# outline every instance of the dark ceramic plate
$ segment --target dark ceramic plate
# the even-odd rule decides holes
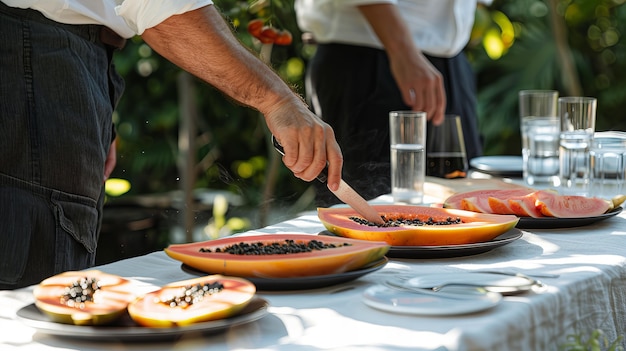
[[[509,177],[522,177],[523,167],[522,156],[480,156],[482,157],[477,157],[470,160],[470,165],[477,170],[481,172],[496,176]]]
[[[118,342],[122,341],[131,342],[150,342],[168,340],[174,340],[191,333],[212,334],[224,331],[229,328],[258,320],[266,315],[269,304],[266,300],[257,296],[237,315],[229,318],[199,323],[181,327],[156,328],[142,327],[135,323],[127,313],[111,325],[101,326],[80,326],[53,322],[33,304],[21,308],[17,313],[17,318],[25,324],[44,334],[70,338],[94,341]]]
[[[354,280],[364,275],[378,270],[384,267],[389,259],[386,257],[355,270],[342,273],[319,276],[314,276],[287,278],[273,278],[243,277],[254,283],[258,290],[269,291],[276,291],[297,290],[312,289],[326,287]],[[185,272],[196,275],[202,275],[212,274],[209,272],[203,272],[182,263],[182,268]]]
[[[523,233],[518,229],[512,229],[489,241],[477,243],[456,245],[434,246],[392,246],[387,254],[388,257],[397,258],[411,258],[415,259],[436,258],[448,258],[474,255],[484,253],[519,239]],[[326,235],[337,236],[329,231],[323,231],[319,235]]]
[[[623,207],[619,206],[604,214],[597,216],[577,218],[561,218],[547,217],[541,218],[521,217],[516,227],[523,229],[548,229],[569,228],[588,225],[616,216],[623,211]]]

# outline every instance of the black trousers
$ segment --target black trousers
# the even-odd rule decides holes
[[[333,127],[344,156],[343,179],[365,198],[370,199],[389,192],[391,187],[390,174],[389,131],[388,113],[393,110],[407,110],[389,67],[389,60],[384,50],[343,44],[320,44],[308,67],[306,82],[307,93],[313,111]],[[476,105],[476,86],[474,72],[463,53],[451,58],[427,57],[443,76],[447,99],[446,114],[460,114],[465,138],[468,159],[482,155],[482,146],[478,131]],[[316,184],[316,206],[325,207],[341,202],[322,184]]]

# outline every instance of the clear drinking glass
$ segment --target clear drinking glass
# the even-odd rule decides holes
[[[426,130],[426,112],[402,111],[393,111],[389,113],[390,133],[390,147],[392,184],[392,195],[395,202],[415,204],[421,204],[423,200],[423,189],[425,174],[425,152]]]
[[[520,128],[522,140],[523,176],[525,183],[530,186],[544,186],[552,187],[560,185],[559,170],[559,144],[560,124],[557,110],[558,92],[553,90],[524,90],[519,92],[519,102]]]
[[[562,193],[568,195],[588,195],[589,190],[590,170],[590,148],[594,133],[597,102],[596,98],[588,97],[563,97],[559,99],[559,109],[561,129],[560,136],[560,154],[559,158],[560,162],[560,188]]]
[[[619,194],[624,194],[626,190],[626,132],[595,132],[590,151],[590,195],[600,197],[608,200]]]
[[[446,115],[443,123],[437,126],[429,123],[427,127],[426,168],[426,175],[431,176],[450,179],[466,177],[468,169],[468,164],[460,116],[456,115]]]

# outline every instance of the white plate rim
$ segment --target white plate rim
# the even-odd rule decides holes
[[[526,277],[520,276],[499,274],[483,272],[459,272],[457,273],[451,273],[429,274],[416,276],[407,280],[406,285],[411,287],[420,288],[428,288],[439,285],[446,282],[467,283],[474,283],[484,285],[486,290],[495,292],[513,294],[527,291],[532,289],[536,285],[536,281]]]
[[[411,292],[406,292],[390,288],[381,284],[377,284],[369,287],[363,292],[362,301],[370,307],[387,312],[402,314],[429,316],[441,316],[464,315],[483,311],[494,307],[502,301],[502,295],[494,292],[486,292],[481,295],[477,295],[476,299],[467,299],[457,300],[445,297],[437,297],[436,294],[422,294]]]
[[[500,156],[482,156],[476,157],[470,160],[470,165],[480,171],[489,172],[502,172],[506,173],[523,172],[523,161],[521,156],[505,155]]]

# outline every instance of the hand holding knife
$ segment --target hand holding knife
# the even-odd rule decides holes
[[[341,180],[338,188],[336,191],[332,191],[335,196],[358,212],[362,216],[367,220],[378,225],[384,225],[385,223],[380,214],[361,197],[358,193],[342,180]],[[284,149],[273,135],[272,137],[272,142],[275,149],[282,155],[284,155]],[[317,180],[325,184],[327,181],[327,170],[326,166],[317,177]]]

